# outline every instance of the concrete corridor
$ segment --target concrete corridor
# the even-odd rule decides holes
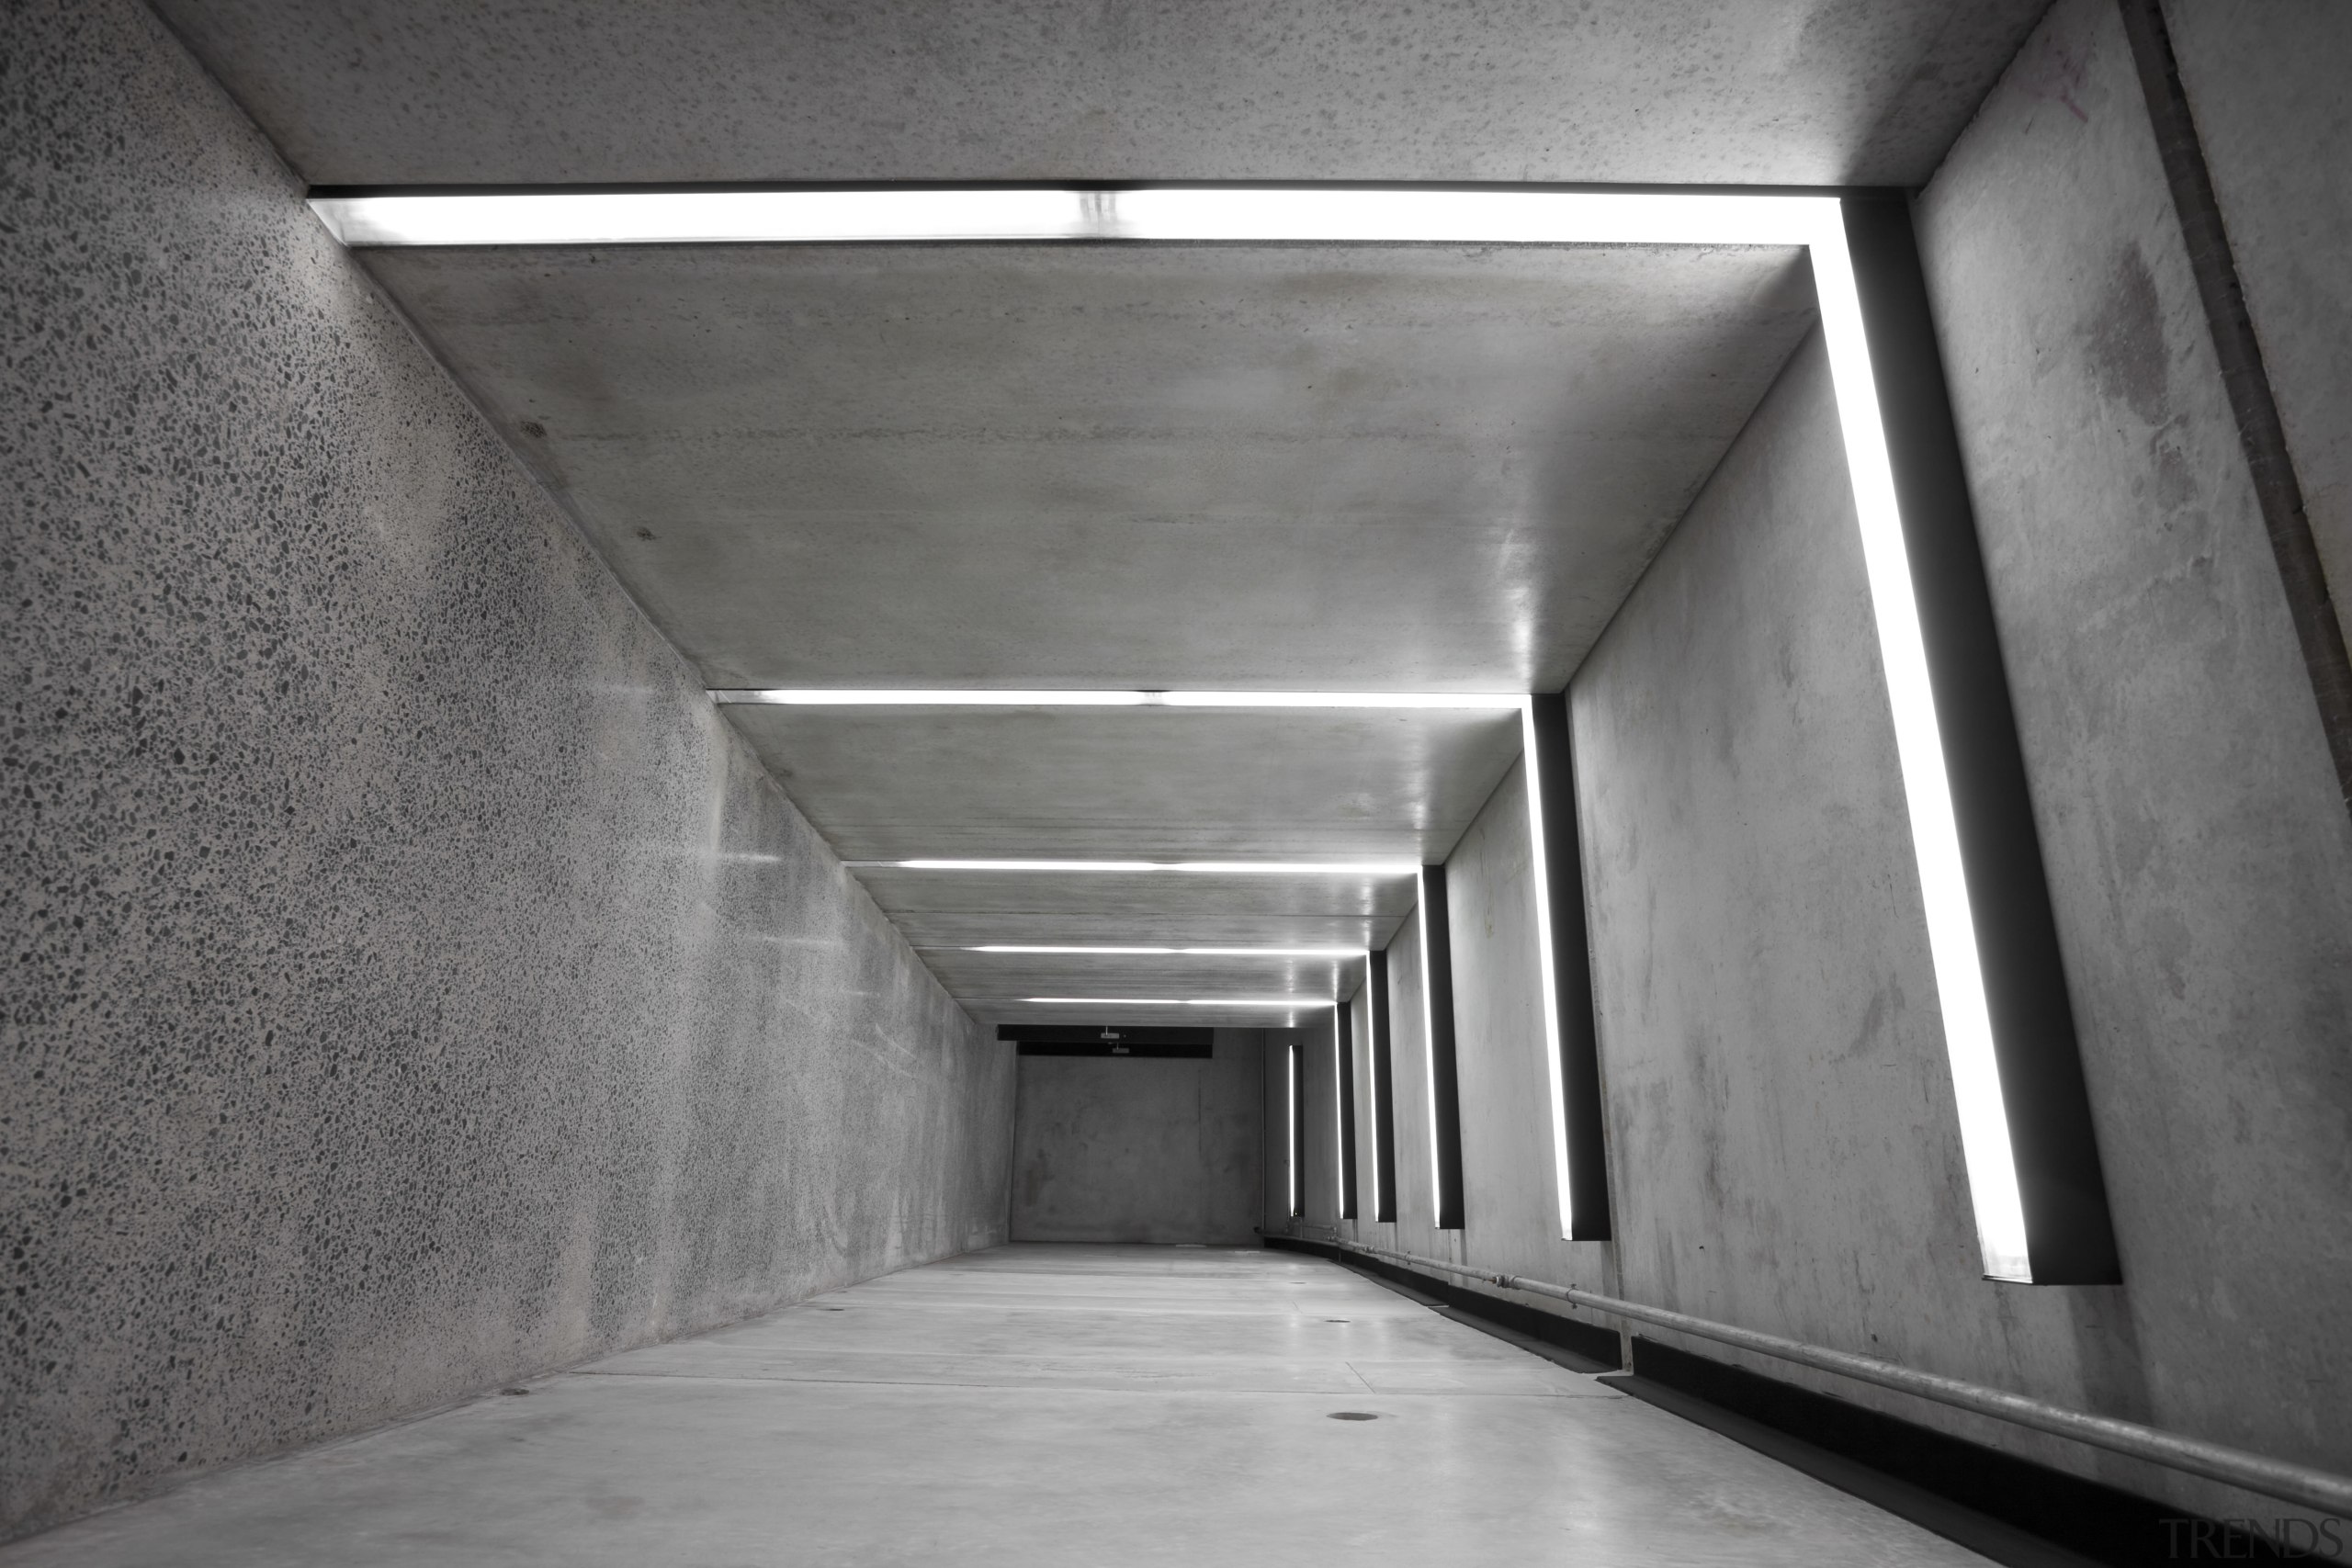
[[[795,1564],[1471,1563],[1900,1565],[1982,1562],[1978,1556],[1708,1431],[1433,1312],[1365,1278],[1317,1259],[1245,1249],[1012,1245],[897,1273],[699,1337],[622,1354],[384,1431],[205,1478],[156,1499],[91,1517],[0,1552],[4,1564],[349,1565]]]

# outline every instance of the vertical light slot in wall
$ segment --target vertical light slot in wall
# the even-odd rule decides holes
[[[1288,1214],[1295,1220],[1304,1214],[1303,1181],[1304,1139],[1305,1131],[1302,1084],[1302,1061],[1300,1050],[1295,1036],[1286,1046],[1287,1058],[1286,1068],[1288,1152]]]
[[[1355,1128],[1354,1059],[1351,1002],[1336,1001],[1333,1015],[1335,1091],[1336,1173],[1338,1183],[1338,1217],[1344,1222],[1357,1218],[1357,1166]]]
[[[1452,980],[1450,923],[1444,866],[1431,863],[1421,868],[1418,906],[1422,963],[1422,999],[1430,1119],[1434,1228],[1457,1229],[1464,1226],[1458,1081]]]
[[[1611,1234],[1599,1067],[1598,1017],[1594,1002],[1567,693],[1524,698],[1521,716],[1547,1076],[1551,1100],[1554,1162],[1561,1237],[1572,1240],[1607,1240]]]
[[[1373,1217],[1375,1223],[1393,1224],[1396,1218],[1396,1132],[1393,1087],[1388,953],[1384,948],[1369,952],[1365,991],[1368,1040],[1370,1118],[1373,1134]]]
[[[1844,198],[1813,240],[1811,254],[1892,712],[1984,1273],[1991,1279],[2038,1283],[2113,1283],[2121,1277],[2049,893],[1996,622],[1907,204],[1900,200]]]

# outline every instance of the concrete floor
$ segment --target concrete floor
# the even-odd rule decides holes
[[[223,1473],[0,1551],[8,1568],[44,1564],[465,1564],[1137,1563],[1576,1562],[1581,1564],[1954,1564],[1984,1560],[1722,1438],[1430,1311],[1361,1277],[1319,1260],[1253,1250],[1015,1245],[892,1275],[698,1338],[627,1353],[389,1430]]]

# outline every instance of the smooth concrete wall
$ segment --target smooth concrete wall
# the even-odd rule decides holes
[[[6,1082],[1,1086],[0,1533],[24,1533],[219,1463],[356,1430],[560,1364],[740,1318],[811,1292],[1004,1237],[1012,1078],[1009,1051],[981,1038],[711,707],[686,670],[300,202],[300,187],[192,61],[130,0],[13,6],[0,106],[10,234],[0,257],[6,530],[0,686],[6,695]]]
[[[1606,1246],[1562,1240],[1553,1152],[1553,1117],[1532,874],[1532,843],[1523,764],[1514,764],[1448,856],[1447,868],[1464,1177],[1464,1228],[1437,1231],[1430,1168],[1428,1065],[1418,911],[1405,919],[1388,951],[1393,1073],[1396,1080],[1399,1201],[1394,1224],[1373,1221],[1371,1163],[1374,1134],[1368,998],[1360,992],[1352,1000],[1360,1192],[1358,1219],[1343,1234],[1377,1245],[1602,1289],[1614,1278]],[[1333,1068],[1324,1064],[1309,1077],[1319,1121],[1328,1118]],[[1337,1205],[1311,1185],[1307,1218],[1317,1225],[1338,1224]]]
[[[1254,1243],[1263,1166],[1262,1031],[1219,1029],[1209,1059],[1023,1056],[1018,1062],[1011,1223],[1012,1240],[1054,1242],[1247,1245]]]
[[[2190,107],[2339,618],[2352,628],[2352,440],[2346,436],[2352,393],[2352,8],[2336,0],[2171,0],[2164,6]]]
[[[2159,1424],[2345,1472],[2352,1465],[2352,840],[2119,17],[2106,0],[2062,0],[1926,193],[1919,222],[2055,900],[2128,1281],[2118,1335],[2144,1371],[2147,1412]],[[2314,232],[2232,229],[2245,276],[2346,274],[2346,207],[2313,210]],[[2347,443],[2341,395],[2308,385],[2299,463],[2310,481],[2315,443],[2340,469]],[[2345,32],[2292,6],[2262,12],[2267,54],[2340,49]],[[2341,314],[2312,294],[2274,299],[2265,347],[2293,331],[2342,344]],[[2344,164],[2346,148],[2272,139],[2261,161]],[[2181,36],[2185,73],[2215,78],[2192,62],[2211,41],[2201,28]],[[2278,310],[2315,312],[2290,329]]]
[[[1521,780],[1508,779],[1450,858],[1467,1206],[1462,1233],[1430,1230],[1418,938],[1409,919],[1391,951],[1401,1224],[1356,1228],[1366,1239],[1567,1281],[2334,1468],[2351,1468],[2352,1215],[2352,844],[2118,18],[2108,0],[2063,0],[1925,194],[1917,217],[2014,692],[2126,1269],[2122,1287],[2030,1288],[1981,1279],[1933,971],[1831,387],[1817,341],[1800,351],[1579,673],[1572,690],[1617,1240],[1607,1247],[1555,1240]],[[2275,1519],[2284,1506],[1902,1397],[1685,1339],[1679,1344],[2212,1514]],[[2284,259],[2253,225],[2236,236],[2245,270],[2340,266],[2341,244]]]
[[[1804,346],[1577,678],[1573,703],[1605,1073],[1619,1277],[1629,1298],[2121,1414],[2142,1414],[2119,1292],[2039,1290],[1983,1281],[1894,738],[1826,356],[1817,337]],[[1988,1422],[1970,1435],[2007,1438]]]

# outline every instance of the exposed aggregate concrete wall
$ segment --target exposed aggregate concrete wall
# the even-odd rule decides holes
[[[1004,1237],[1012,1066],[930,976],[557,512],[300,202],[300,187],[209,79],[131,0],[12,5],[0,96],[7,232],[0,254],[0,399],[15,426],[0,459],[6,873],[0,897],[7,977],[0,1108],[0,1535],[40,1528],[211,1465],[355,1430],[553,1366],[745,1316],[801,1295]]]

